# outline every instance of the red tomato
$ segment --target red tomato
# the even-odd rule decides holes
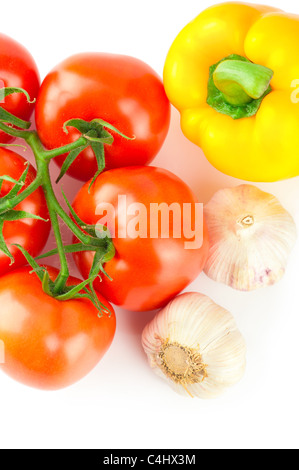
[[[89,224],[103,223],[113,233],[112,237],[116,252],[115,258],[103,265],[112,281],[105,276],[95,282],[96,289],[113,303],[133,311],[152,310],[163,306],[195,279],[202,270],[208,253],[208,237],[205,223],[200,220],[197,229],[198,237],[203,232],[203,244],[194,249],[186,248],[186,244],[192,239],[184,233],[182,225],[195,227],[195,211],[196,197],[185,183],[167,170],[146,166],[142,167],[129,167],[110,170],[101,174],[97,179],[89,192],[89,183],[85,184],[76,196],[73,206],[75,211],[83,221]],[[165,229],[162,233],[163,222],[157,222],[151,211],[152,204],[162,204],[169,206],[174,203],[179,212],[184,213],[184,204],[190,205],[193,210],[179,219],[164,218]],[[84,277],[88,276],[92,264],[93,252],[83,252],[73,255],[78,267]],[[115,232],[113,228],[114,223],[112,218],[107,217],[111,207],[115,210]],[[169,219],[169,236],[167,237],[167,223]],[[124,209],[125,197],[127,206],[128,210]],[[125,212],[131,214],[126,218]],[[137,230],[133,230],[134,223]]]
[[[11,246],[11,244],[19,244],[33,256],[37,256],[43,249],[48,238],[51,227],[50,222],[28,218],[4,223],[3,234],[8,247],[16,262],[10,267],[11,259],[0,250],[0,276],[11,269],[27,264],[27,262],[17,247]],[[26,167],[26,160],[19,155],[9,150],[0,147],[0,176],[5,175],[9,176],[18,181]],[[14,209],[18,210],[25,211],[48,220],[49,216],[45,198],[42,189],[38,188],[34,193],[29,196]],[[19,192],[23,191],[34,179],[36,175],[35,169],[30,165],[25,184]],[[4,180],[0,192],[0,198],[6,196],[15,184]]]
[[[4,347],[5,362],[0,366],[3,371],[16,380],[26,385],[41,389],[52,390],[66,387],[81,379],[94,368],[110,346],[114,337],[116,321],[113,309],[102,296],[98,296],[100,301],[110,310],[110,315],[105,313],[99,318],[97,310],[88,299],[80,299],[64,301],[59,301],[49,296],[43,292],[41,283],[35,273],[30,274],[31,268],[25,267],[14,271],[0,278],[0,338]],[[73,285],[80,283],[79,279],[69,277],[68,284]],[[53,279],[57,276],[57,270],[51,267],[49,270]]]
[[[115,139],[111,146],[105,144],[106,165],[107,169],[132,165],[144,165],[151,162],[162,146],[169,128],[170,114],[170,105],[165,93],[162,81],[153,69],[145,63],[133,57],[101,53],[86,53],[73,56],[63,62],[47,75],[41,86],[36,108],[36,124],[39,135],[44,145],[50,149],[66,144],[77,139],[80,133],[75,129],[70,127],[68,136],[63,130],[63,125],[68,119],[79,118],[89,121],[96,118],[100,118],[113,125],[120,131],[129,137],[136,136],[135,140],[127,140],[112,132]],[[97,169],[97,165],[93,151],[89,148],[82,152],[67,172],[75,178],[85,181],[93,177]],[[56,158],[57,163],[61,166],[66,155]]]
[[[23,88],[29,93],[31,100],[36,98],[39,90],[40,82],[39,73],[36,65],[30,53],[19,43],[3,34],[0,34],[0,88],[7,87],[12,87]],[[5,98],[4,103],[0,102],[0,106],[9,112],[24,120],[29,120],[34,108],[34,103],[28,103],[26,97],[22,94],[18,93]],[[0,142],[5,143],[11,140],[10,136],[0,131]]]

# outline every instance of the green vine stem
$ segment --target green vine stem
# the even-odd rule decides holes
[[[24,140],[32,150],[35,158],[37,171],[35,180],[22,191],[13,190],[10,195],[0,199],[0,220],[4,221],[15,207],[40,187],[43,189],[56,242],[57,248],[36,258],[39,259],[58,254],[61,268],[55,282],[51,281],[43,272],[40,276],[45,292],[59,299],[64,300],[81,297],[90,299],[100,311],[102,307],[93,288],[93,282],[100,273],[106,274],[102,264],[113,258],[115,251],[109,232],[105,230],[105,236],[97,237],[97,226],[86,227],[73,211],[65,195],[63,196],[71,213],[71,217],[61,206],[55,194],[51,180],[49,166],[52,159],[63,154],[69,154],[59,179],[64,175],[72,161],[79,155],[80,151],[90,145],[94,149],[99,149],[99,155],[95,155],[100,165],[97,174],[104,169],[103,152],[104,143],[112,145],[113,137],[105,128],[115,131],[127,138],[108,123],[101,120],[94,120],[89,123],[81,120],[75,119],[65,124],[75,126],[83,133],[76,141],[58,148],[50,150],[44,148],[36,131],[28,130],[31,124],[25,122],[22,129],[13,128],[16,122],[5,115],[0,121],[0,130],[12,136]],[[82,282],[82,290],[78,293],[78,286],[67,286],[67,281],[69,277],[69,268],[66,254],[78,251],[95,251],[95,260],[91,270],[89,278]],[[64,246],[59,223],[60,218],[79,241],[78,243]],[[37,262],[20,247],[28,262],[36,272],[40,271]],[[24,184],[23,180],[16,183],[19,187]]]

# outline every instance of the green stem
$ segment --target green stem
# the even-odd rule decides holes
[[[0,121],[0,130],[12,136],[17,138],[21,138],[26,139],[26,136],[30,131],[19,130],[9,126],[4,123],[5,122]]]
[[[49,170],[49,161],[45,157],[44,159],[45,153],[36,132],[33,132],[27,135],[26,141],[31,147],[35,156],[37,167],[37,174],[42,186],[46,200],[50,218],[53,229],[58,251],[61,267],[59,274],[55,282],[53,293],[58,295],[62,293],[69,275],[68,265],[61,234],[56,208],[57,200],[52,185]]]
[[[29,196],[40,187],[42,183],[42,179],[40,175],[37,175],[37,176],[33,182],[26,188],[20,193],[11,199],[5,200],[3,203],[0,198],[0,214],[2,214],[14,208]]]
[[[87,245],[93,245],[96,247],[103,247],[102,239],[95,239],[95,238],[85,234],[63,209],[58,201],[52,188],[51,180],[44,174],[44,170],[40,170],[41,163],[46,163],[46,167],[48,168],[51,158],[53,158],[54,151],[48,151],[44,150],[36,132],[32,132],[26,138],[27,142],[33,150],[37,163],[38,175],[42,181],[47,177],[47,182],[46,187],[51,187],[51,195],[49,203],[50,203],[56,213],[63,221],[78,239],[83,243]],[[82,146],[82,139],[85,140],[84,138],[79,138],[76,142],[60,148],[63,152],[68,151],[72,148],[72,150],[78,147]],[[50,153],[51,157],[47,157]]]
[[[45,197],[57,245],[57,252],[59,256],[61,267],[60,271],[53,286],[52,293],[54,297],[63,298],[67,290],[66,285],[69,275],[69,271],[66,254],[67,252],[63,243],[59,222],[59,217],[64,222],[82,244],[87,245],[89,251],[93,246],[95,251],[99,249],[102,254],[103,260],[107,261],[113,257],[115,252],[113,244],[109,236],[103,239],[85,233],[81,229],[70,217],[63,209],[55,195],[50,177],[49,166],[52,159],[58,156],[80,148],[88,143],[85,137],[81,136],[77,141],[53,150],[47,150],[43,147],[36,131],[19,130],[0,122],[0,130],[1,130],[12,136],[24,139],[31,148],[35,157],[37,169],[37,174],[35,180],[23,191],[18,194],[0,202],[0,214],[5,214],[5,212],[14,208],[40,187],[42,187]],[[88,284],[93,280],[91,278],[85,282]]]
[[[76,253],[84,251],[95,251],[95,247],[76,243],[69,245],[64,245],[65,254],[66,253]],[[58,253],[57,249],[53,249],[36,257],[35,260],[38,260],[53,256],[58,254]]]
[[[87,144],[87,140],[85,137],[81,136],[79,139],[74,142],[58,148],[51,150],[44,151],[44,155],[46,160],[48,161],[56,157],[77,149]]]
[[[214,83],[218,90],[221,91],[226,102],[235,106],[243,106],[262,97],[265,92],[268,88],[273,75],[273,71],[266,67],[246,61],[234,60],[223,60],[217,67],[213,74]]]
[[[60,261],[61,269],[57,277],[53,291],[53,293],[58,295],[62,293],[67,281],[69,276],[69,272],[68,265],[61,234],[57,213],[55,208],[57,200],[52,187],[49,170],[49,165],[43,161],[39,161],[39,167],[40,171],[43,176],[43,181],[42,185],[44,192],[48,208],[49,214],[53,229],[58,251]]]
[[[66,213],[57,201],[56,208],[58,214],[68,227],[78,239],[79,240],[84,244],[88,245],[92,245],[95,247],[102,247],[103,245],[102,240],[100,239],[96,239],[93,237],[84,233],[72,220]]]

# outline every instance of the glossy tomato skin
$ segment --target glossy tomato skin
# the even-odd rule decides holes
[[[71,385],[81,379],[94,368],[111,345],[115,332],[116,322],[113,307],[99,294],[99,298],[110,311],[110,315],[106,313],[99,319],[97,310],[89,300],[83,299],[79,300],[59,301],[49,296],[43,292],[40,281],[34,272],[30,274],[31,268],[24,267],[0,277],[0,336],[4,345],[5,361],[0,367],[6,374],[23,384],[36,388],[47,390],[54,390],[64,388]],[[69,285],[75,285],[82,281],[75,278],[69,278]],[[51,267],[49,270],[53,279],[57,276],[57,270]]]
[[[34,257],[40,253],[46,244],[50,232],[51,226],[49,220],[49,216],[44,194],[40,187],[34,193],[29,196],[14,209],[24,211],[41,217],[46,220],[26,219],[4,223],[3,234],[8,247],[16,262],[10,265],[11,261],[0,249],[0,276],[8,271],[27,264],[27,262],[17,247],[10,244],[19,244]],[[7,175],[18,181],[26,167],[27,162],[24,158],[12,151],[0,147],[0,175]],[[30,165],[25,184],[20,191],[21,193],[35,178],[36,172],[32,165]],[[0,192],[0,197],[4,197],[13,187],[15,184],[4,180]]]
[[[77,139],[80,134],[73,128],[69,128],[69,135],[63,131],[63,124],[68,120],[74,118],[81,118],[88,121],[96,118],[100,118],[111,124],[127,136],[136,138],[132,140],[127,140],[112,132],[115,140],[112,145],[105,145],[106,165],[107,169],[132,165],[144,165],[150,163],[160,149],[166,137],[169,128],[170,114],[170,105],[165,93],[162,81],[153,69],[141,60],[128,56],[100,53],[85,53],[70,57],[55,68],[46,77],[42,83],[36,106],[36,124],[39,135],[44,145],[50,149],[66,144]],[[86,148],[79,156],[69,169],[68,173],[79,180],[86,181],[93,177],[97,169],[96,161],[92,150]],[[61,166],[66,156],[61,156],[56,159],[57,163]]]
[[[40,84],[40,79],[38,70],[35,61],[29,52],[20,44],[11,38],[3,34],[0,34],[0,88],[4,87],[16,87],[25,89],[29,94],[31,101],[37,98]],[[23,94],[17,93],[6,97],[4,103],[0,102],[0,106],[9,112],[24,120],[29,120],[34,109],[34,103],[28,103],[26,98]],[[0,131],[0,142],[4,143],[10,141],[11,137]]]
[[[194,206],[198,201],[189,187],[180,179],[165,169],[146,167],[130,167],[110,170],[101,174],[97,179],[90,192],[88,183],[83,186],[74,200],[73,207],[79,217],[89,224],[104,223],[99,214],[99,202],[106,202],[115,208],[115,225],[116,229],[112,237],[116,252],[115,257],[104,265],[106,271],[113,281],[102,275],[102,281],[96,280],[94,285],[109,301],[126,309],[134,311],[141,311],[157,309],[163,306],[196,278],[203,269],[207,256],[209,243],[207,229],[205,223],[199,229],[203,231],[203,242],[201,246],[195,249],[187,249],[185,244],[188,238],[183,235],[175,238],[173,228],[169,230],[170,237],[161,238],[161,230],[158,237],[151,237],[150,228],[150,210],[151,204],[179,204],[183,214],[183,204],[188,203]],[[147,232],[144,238],[140,237],[124,236],[119,229],[132,223],[132,218],[128,217],[126,222],[123,221],[123,211],[119,209],[119,196],[125,196],[127,204],[141,203],[146,208]],[[81,252],[74,255],[77,266],[84,277],[88,276],[93,258],[92,252]],[[106,217],[106,224],[111,232],[111,225]]]

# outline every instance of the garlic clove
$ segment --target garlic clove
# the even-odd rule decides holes
[[[225,284],[239,290],[248,291],[273,284],[280,280],[284,274],[289,256],[296,242],[297,234],[295,222],[289,213],[285,210],[276,197],[252,185],[244,184],[232,188],[219,190],[204,207],[204,212],[209,232],[210,242],[209,254],[204,270],[207,276],[214,280]]]
[[[239,381],[244,374],[246,361],[246,349],[245,342],[232,315],[226,310],[212,301],[209,297],[199,293],[186,293],[178,296],[162,309],[144,329],[142,336],[142,344],[150,365],[156,374],[167,380],[173,389],[180,394],[205,398],[213,398],[220,395],[225,389]]]

